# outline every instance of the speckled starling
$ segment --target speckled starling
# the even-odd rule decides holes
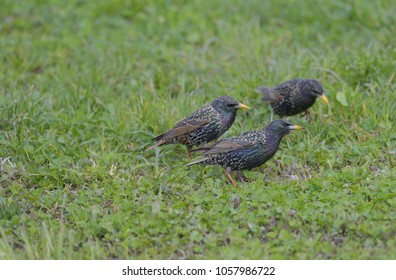
[[[247,178],[243,175],[242,170],[249,170],[263,164],[271,158],[278,150],[281,139],[292,130],[298,130],[303,128],[299,126],[290,124],[289,122],[280,119],[272,121],[269,125],[262,129],[245,132],[237,136],[221,140],[211,145],[194,150],[191,152],[202,151],[203,158],[200,159],[187,164],[187,166],[197,164],[199,163],[211,165],[219,165],[225,168],[226,175],[234,186],[237,186],[231,175],[231,171],[236,171],[239,180],[246,181]]]
[[[235,120],[237,109],[251,109],[246,105],[238,102],[231,97],[227,96],[222,96],[215,99],[209,104],[204,106],[176,124],[172,129],[154,138],[155,144],[152,146],[146,149],[147,150],[166,144],[174,144],[179,143],[187,146],[187,153],[190,159],[191,159],[190,151],[193,146],[210,142],[218,138],[228,130]]]
[[[258,92],[264,93],[263,101],[270,103],[275,113],[282,117],[295,115],[302,112],[305,112],[305,116],[310,120],[310,113],[308,110],[314,103],[317,97],[319,97],[329,106],[328,100],[324,94],[323,88],[319,81],[312,79],[291,79],[274,88],[269,88],[262,86],[258,88]]]

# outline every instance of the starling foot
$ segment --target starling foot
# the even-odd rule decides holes
[[[226,170],[226,174],[229,179],[231,183],[234,187],[237,187],[237,184],[236,183],[231,176],[230,172]]]
[[[309,110],[305,110],[303,115],[301,116],[304,117],[305,116],[308,121],[312,121],[311,112],[310,114]]]
[[[242,171],[236,171],[238,178],[241,182],[251,182],[251,179],[247,178],[243,173]]]
[[[191,160],[192,159],[191,152],[190,154],[191,147],[186,147],[186,151],[189,159]]]

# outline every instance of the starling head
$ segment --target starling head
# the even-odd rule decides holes
[[[229,96],[221,96],[212,101],[211,105],[214,108],[218,111],[229,113],[234,113],[238,109],[249,109],[251,108],[246,105],[238,102],[236,100]]]
[[[314,79],[306,79],[305,81],[307,82],[303,83],[302,82],[303,92],[306,92],[312,96],[321,98],[328,106],[329,104],[327,97],[324,95],[324,91],[322,86],[319,81],[318,81]]]
[[[267,131],[272,135],[282,137],[287,134],[292,130],[299,130],[304,129],[300,126],[291,124],[291,123],[282,119],[276,119],[278,120],[274,120],[264,129]]]

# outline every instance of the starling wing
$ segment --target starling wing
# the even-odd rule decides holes
[[[255,143],[242,139],[232,138],[228,138],[230,139],[225,139],[218,142],[212,145],[193,150],[190,152],[202,151],[203,153],[203,158],[200,159],[187,164],[186,165],[186,166],[190,166],[196,164],[205,162],[210,156],[210,155],[214,155],[222,153],[225,153],[242,149],[248,148],[254,146]]]
[[[152,146],[146,149],[146,151],[154,148],[163,144],[168,139],[174,138],[194,131],[209,124],[209,120],[202,120],[187,119],[180,121],[175,127],[164,133],[158,136],[153,139],[156,143]]]
[[[158,136],[153,139],[154,141],[158,141],[176,137],[182,135],[192,132],[210,123],[209,122],[208,120],[198,120],[188,119],[180,122],[173,128],[163,134]]]
[[[226,153],[232,151],[238,150],[250,147],[254,145],[254,143],[243,139],[231,138],[229,139],[225,139],[218,142],[214,144],[209,147],[204,147],[203,155],[205,156],[208,155],[222,153]]]

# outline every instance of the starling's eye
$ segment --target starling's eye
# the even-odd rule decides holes
[[[316,90],[313,90],[314,93],[318,95],[321,95],[322,93]]]
[[[226,105],[229,107],[234,107],[238,105],[238,103],[231,103]]]

